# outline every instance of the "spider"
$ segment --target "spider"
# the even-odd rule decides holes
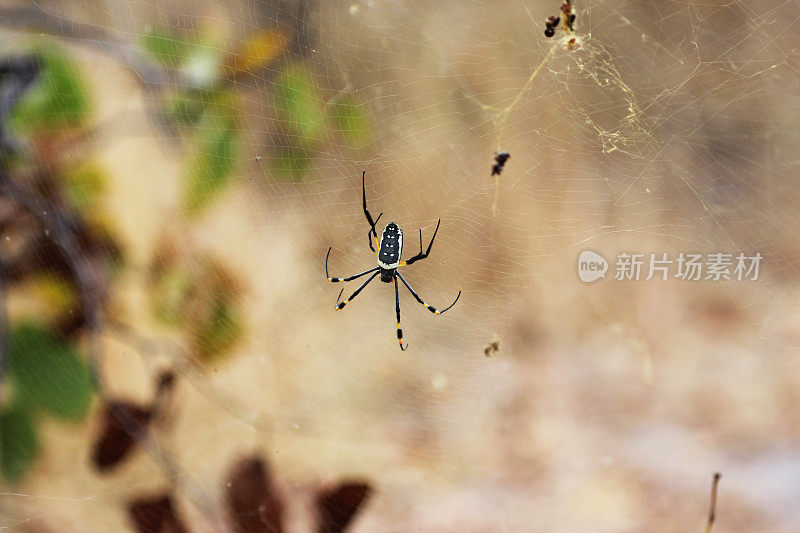
[[[400,323],[400,314],[398,277],[416,300],[434,314],[438,315],[442,314],[454,306],[460,297],[461,290],[452,304],[441,311],[423,301],[420,297],[398,271],[398,267],[411,265],[417,261],[427,258],[440,225],[441,218],[437,223],[433,236],[425,252],[422,251],[422,231],[419,229],[420,243],[420,252],[406,261],[400,261],[402,251],[403,235],[401,230],[395,222],[391,222],[385,226],[379,242],[376,230],[376,225],[383,213],[378,214],[377,219],[373,219],[367,208],[365,188],[365,171],[362,171],[362,193],[363,211],[369,225],[368,238],[370,248],[377,258],[377,266],[355,275],[344,278],[330,277],[328,271],[328,260],[332,247],[327,250],[325,269],[328,281],[334,283],[350,281],[371,273],[373,274],[345,300],[339,300],[344,290],[340,291],[335,309],[340,311],[352,300],[379,274],[382,282],[387,283],[394,282],[397,323],[397,337],[401,350],[405,351],[409,344],[403,345],[403,335]]]

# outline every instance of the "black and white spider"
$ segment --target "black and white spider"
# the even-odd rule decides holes
[[[420,252],[406,261],[400,261],[402,251],[403,235],[398,225],[393,222],[386,225],[379,241],[375,227],[383,212],[374,221],[367,208],[365,188],[365,170],[362,174],[362,194],[364,214],[370,226],[368,233],[369,246],[377,258],[377,266],[355,275],[344,278],[330,277],[328,273],[328,260],[332,247],[328,251],[326,257],[326,276],[329,282],[347,282],[371,273],[373,274],[346,300],[340,301],[344,288],[337,298],[336,310],[341,310],[352,300],[379,274],[382,282],[389,283],[394,282],[397,320],[397,334],[398,342],[402,350],[406,350],[408,345],[403,346],[403,336],[400,324],[400,315],[398,277],[416,300],[434,314],[440,315],[453,307],[460,297],[461,290],[451,305],[440,311],[423,301],[398,271],[398,267],[410,265],[419,260],[427,258],[429,254],[441,221],[439,220],[432,238],[425,252],[422,251],[422,231],[419,229],[420,241]]]

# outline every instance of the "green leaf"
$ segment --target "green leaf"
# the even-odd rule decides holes
[[[27,471],[31,463],[37,456],[39,448],[35,425],[28,412],[17,405],[16,407],[12,406],[0,413],[0,470],[4,479],[10,483],[15,483],[21,480]]]
[[[302,178],[302,174],[310,166],[326,125],[326,113],[324,104],[316,92],[314,81],[310,74],[301,67],[292,66],[278,77],[273,96],[274,105],[289,143],[276,150],[272,157],[271,164],[272,170],[283,177],[298,181]]]
[[[218,297],[214,303],[208,322],[201,324],[197,332],[195,341],[199,358],[208,359],[221,355],[235,345],[240,338],[243,330],[240,317],[236,313],[231,303],[226,297]]]
[[[48,324],[65,315],[79,304],[75,286],[62,276],[52,271],[33,274],[21,283],[21,287],[28,290],[28,293],[33,300],[31,307],[35,315],[29,313],[28,316],[36,316],[39,322]]]
[[[218,36],[211,34],[201,36],[195,35],[184,37],[172,29],[163,25],[150,27],[144,35],[143,42],[144,49],[160,63],[166,67],[179,69],[185,80],[186,87],[205,89],[214,87],[221,78],[224,47],[220,45]]]
[[[16,107],[11,116],[13,127],[21,132],[29,132],[39,130],[51,130],[79,126],[87,119],[89,112],[88,94],[77,66],[55,46],[41,49],[38,53],[43,66],[40,76],[34,87],[28,91]]]
[[[167,112],[172,119],[178,126],[191,127],[198,125],[209,102],[206,91],[184,91],[170,97],[167,101]]]
[[[187,214],[199,211],[206,207],[224,188],[227,184],[235,166],[239,145],[239,133],[236,127],[232,116],[222,117],[212,111],[202,125],[198,128],[200,136],[197,153],[189,165],[187,184],[183,204],[184,210]]]
[[[26,406],[35,406],[58,418],[76,420],[85,415],[90,404],[92,389],[89,372],[85,364],[74,352],[71,347],[40,326],[28,323],[18,326],[12,331],[9,367],[16,387],[15,396]]]
[[[186,42],[182,42],[179,35],[174,30],[167,26],[159,25],[148,27],[145,32],[143,38],[144,49],[163,65],[174,68],[181,64],[185,59],[191,47]]]
[[[370,123],[366,113],[361,105],[356,103],[351,98],[346,98],[332,106],[330,115],[333,121],[342,134],[346,143],[353,148],[360,149],[365,147],[371,142],[371,134]]]
[[[188,56],[184,60],[181,65],[181,71],[186,79],[188,86],[197,89],[208,89],[212,88],[220,81],[222,72],[222,59],[223,49],[211,39],[206,39],[205,42],[195,42],[189,48]]]
[[[288,147],[283,149],[277,149],[271,160],[271,168],[278,174],[293,181],[299,181],[305,171],[310,165],[313,159],[313,151],[308,149]]]
[[[153,302],[154,314],[159,321],[169,325],[181,325],[186,319],[185,307],[195,287],[193,283],[186,272],[177,268],[171,268],[162,274],[155,287]]]
[[[100,197],[107,187],[107,176],[101,167],[97,164],[93,163],[86,163],[73,168],[66,171],[62,174],[63,192],[70,204],[80,211],[85,213],[95,209]]]
[[[292,67],[280,75],[275,86],[274,103],[281,119],[292,134],[300,138],[295,145],[300,146],[309,141],[316,140],[320,137],[325,121],[325,111],[324,104],[315,91],[315,86],[309,73],[298,67]]]

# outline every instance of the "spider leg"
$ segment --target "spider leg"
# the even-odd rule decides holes
[[[429,254],[431,249],[440,225],[441,219],[438,220],[435,231],[431,240],[425,252],[422,251],[422,245],[421,228],[420,231],[420,253],[405,261],[401,262],[399,266],[405,266],[410,265],[419,260],[427,258]]]
[[[403,335],[400,323],[400,315],[399,294],[399,290],[397,281],[397,277],[395,277],[394,282],[396,302],[397,329],[397,334],[398,342],[400,346],[401,350],[405,351],[407,349],[408,345],[403,346]]]
[[[373,226],[368,232],[368,240],[370,248],[377,257],[378,252],[377,250],[379,247],[377,236]],[[380,213],[378,217],[375,220],[375,224],[377,224],[383,213]]]
[[[431,312],[438,315],[442,314],[454,306],[460,297],[461,292],[460,290],[456,298],[453,303],[446,308],[440,311],[423,301],[419,296],[402,276],[398,271],[396,274],[418,302],[426,307]]]
[[[368,234],[369,240],[370,248],[377,257],[378,253],[377,249],[379,246],[377,235],[375,227],[383,213],[379,214],[377,219],[373,220],[372,217],[367,208],[365,188],[365,169],[362,173],[362,205],[365,216],[371,228]]]
[[[365,189],[365,171],[362,171],[362,204],[364,213],[367,220],[371,227],[373,232],[375,231],[376,220],[373,219],[367,208],[366,196]]]
[[[375,267],[367,270],[358,274],[348,277],[344,278],[330,277],[328,271],[328,260],[330,252],[332,248],[330,246],[326,256],[326,265],[325,263],[326,276],[329,282],[337,283],[338,282],[347,282],[358,278],[371,272],[375,271],[379,269],[379,267]]]
[[[337,296],[337,301],[336,310],[340,310],[344,308],[347,303],[353,299],[379,274],[379,272],[376,272],[366,280],[350,297],[343,301],[339,301],[344,289],[341,290],[339,296]]]

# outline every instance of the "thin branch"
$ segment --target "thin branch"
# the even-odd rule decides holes
[[[717,490],[721,475],[720,473],[715,473],[713,479],[711,493],[711,499],[708,520],[706,528],[704,533],[710,533],[715,519],[716,511]]]
[[[14,144],[6,129],[6,120],[15,104],[24,93],[27,88],[37,79],[39,71],[37,59],[27,56],[9,58],[0,63],[0,184],[8,180],[6,165],[6,157]],[[0,385],[3,381],[5,368],[7,363],[7,356],[10,346],[8,338],[7,315],[5,306],[6,302],[5,271],[2,255],[0,253]]]
[[[103,276],[91,261],[83,260],[81,251],[74,234],[75,218],[70,216],[59,206],[43,197],[27,191],[12,181],[3,167],[0,171],[0,195],[7,197],[21,206],[39,221],[49,232],[50,239],[62,252],[75,279],[83,312],[86,318],[87,330],[89,338],[89,350],[88,354],[92,372],[92,378],[96,388],[102,389],[102,370],[100,366],[100,343],[98,334],[101,330],[101,313],[100,308],[104,299]]]
[[[139,46],[120,37],[113,31],[94,24],[53,14],[38,4],[30,3],[24,7],[0,8],[0,19],[5,27],[13,30],[48,34],[54,37],[96,47],[136,74],[138,81],[147,89],[156,92],[166,87],[185,87],[186,83],[180,70],[165,68],[159,64]],[[312,44],[315,37],[310,31],[311,26],[308,20],[317,6],[317,0],[298,0],[295,14],[288,15],[282,11],[284,22],[290,27],[293,37],[285,50],[292,56],[305,57],[312,49]]]
[[[10,345],[8,341],[6,309],[5,301],[7,301],[6,297],[5,282],[5,270],[2,255],[0,252],[0,384],[3,383]]]
[[[168,339],[159,339],[150,338],[137,332],[129,326],[110,317],[106,324],[106,333],[114,335],[119,340],[134,348],[141,354],[149,357],[167,354],[171,361],[171,368],[183,377],[187,377],[192,385],[207,399],[212,399],[233,417],[254,429],[265,434],[270,438],[277,431],[273,420],[265,415],[251,416],[244,416],[240,413],[246,408],[243,402],[230,393],[218,387],[208,383],[200,364],[192,357],[178,344]]]
[[[101,49],[113,57],[120,63],[137,74],[138,80],[144,85],[151,88],[158,88],[178,80],[170,80],[169,74],[152,59],[141,51],[138,47],[122,41],[113,36],[110,32],[101,27],[49,13],[44,7],[34,3],[30,3],[23,7],[0,9],[0,17],[5,28],[16,30],[49,34],[64,39],[92,45]]]

